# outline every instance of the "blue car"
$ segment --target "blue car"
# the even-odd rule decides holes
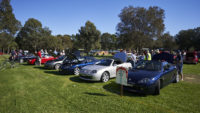
[[[176,66],[172,64],[173,62],[173,55],[166,53],[162,53],[160,54],[155,55],[157,56],[153,56],[153,60],[151,61],[142,61],[137,64],[133,69],[128,71],[128,76],[127,80],[128,86],[124,86],[126,90],[147,94],[152,94],[159,95],[160,93],[160,89],[165,86],[169,84],[170,83],[179,81],[178,80],[178,78]]]
[[[91,65],[96,63],[100,61],[98,60],[93,57],[79,57],[73,56],[73,57],[66,59],[60,67],[59,72],[62,74],[70,74],[79,75],[80,71],[81,68],[87,65]]]

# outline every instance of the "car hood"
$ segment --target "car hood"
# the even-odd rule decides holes
[[[106,68],[108,66],[95,65],[89,65],[84,67],[81,69],[88,70],[100,70]]]
[[[153,79],[154,77],[154,79],[158,78],[161,74],[161,72],[157,71],[153,71],[139,70],[129,70],[128,73],[128,82],[136,82],[142,79],[146,78]]]

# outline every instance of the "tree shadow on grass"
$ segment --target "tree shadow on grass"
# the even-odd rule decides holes
[[[107,91],[112,92],[110,93],[114,93],[118,95],[121,95],[121,85],[117,84],[113,81],[112,82],[103,86],[103,88]],[[141,93],[131,92],[124,90],[123,92],[123,96],[127,96],[138,97],[146,97],[146,95]]]
[[[36,68],[42,70],[50,70],[48,69],[43,66],[36,66],[33,68]]]
[[[58,71],[43,71],[46,73],[55,75],[60,76],[65,76],[65,74],[63,74]]]
[[[83,94],[86,94],[96,96],[107,96],[107,95],[99,93],[94,93],[86,92]]]
[[[95,83],[97,82],[83,80],[78,77],[80,76],[75,76],[74,74],[74,77],[70,77],[70,80],[74,82],[81,83]]]
[[[28,66],[33,66],[33,65],[25,63],[19,65]]]

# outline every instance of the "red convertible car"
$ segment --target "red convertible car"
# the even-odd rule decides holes
[[[47,62],[48,61],[56,59],[55,57],[49,55],[46,55],[42,56],[41,60],[41,64],[43,64]],[[28,64],[35,64],[36,60],[36,58],[28,60]]]

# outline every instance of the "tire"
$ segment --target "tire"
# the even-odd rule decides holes
[[[160,93],[160,81],[159,79],[156,83],[154,95],[159,95]]]
[[[56,70],[60,70],[59,69],[61,65],[62,64],[56,64],[55,67]]]
[[[108,82],[110,78],[110,77],[108,72],[104,72],[101,77],[101,81],[104,82]]]
[[[74,75],[79,75],[80,71],[80,70],[77,66],[74,70]]]

